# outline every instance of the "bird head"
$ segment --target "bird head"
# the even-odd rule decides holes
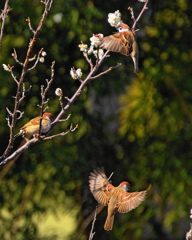
[[[52,123],[54,119],[54,115],[51,113],[46,112],[43,114],[43,118],[44,117],[51,120]]]
[[[122,23],[120,24],[115,28],[120,32],[125,32],[130,31],[130,27],[126,24]]]
[[[123,181],[125,182],[120,183],[119,187],[123,188],[126,192],[130,189],[130,183],[128,182]]]

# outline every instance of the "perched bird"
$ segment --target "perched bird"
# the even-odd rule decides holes
[[[148,190],[149,190],[150,186],[147,190],[138,192],[131,192],[133,193],[127,192],[131,185],[127,182],[122,182],[118,187],[114,187],[109,181],[107,178],[103,168],[98,168],[98,169],[91,172],[89,178],[89,182],[90,190],[96,200],[101,204],[107,206],[108,204],[108,214],[104,225],[104,229],[108,231],[112,230],[114,218],[114,216],[117,211],[121,213],[125,213],[130,211],[138,206],[143,202]]]
[[[121,23],[117,28],[117,29],[119,32],[109,36],[103,37],[98,45],[99,48],[101,48],[114,52],[118,52],[122,54],[127,56],[131,56],[132,59],[134,64],[134,69],[135,73],[138,73],[138,62],[139,52],[136,40],[135,31],[131,30],[129,26],[127,24]]]
[[[17,137],[23,135],[28,138],[29,136],[30,138],[33,134],[37,134],[39,133],[40,125],[40,121],[41,123],[41,133],[45,133],[49,131],[51,127],[51,124],[54,118],[53,114],[46,112],[45,112],[42,117],[39,116],[32,119],[21,128],[19,133],[14,136]]]

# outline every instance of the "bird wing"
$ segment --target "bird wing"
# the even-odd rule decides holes
[[[127,41],[122,33],[118,33],[102,38],[100,44],[99,42],[99,47],[102,48],[106,49],[113,52],[118,52],[124,55],[128,56],[129,54],[130,47],[128,46]]]
[[[32,125],[30,124],[34,125],[38,125],[39,123],[39,117],[36,117],[32,119],[24,125],[21,129],[25,129],[27,127]]]
[[[99,203],[103,205],[107,205],[108,203],[110,192],[113,187],[114,189],[114,187],[109,181],[107,178],[103,168],[99,168],[90,173],[89,180],[89,182],[90,190],[94,197]]]
[[[148,190],[150,189],[151,185],[150,185],[147,190],[138,192],[128,193],[130,192],[125,192],[125,193],[120,202],[119,203],[117,211],[121,213],[125,213],[130,211],[135,208],[139,206],[144,200]]]

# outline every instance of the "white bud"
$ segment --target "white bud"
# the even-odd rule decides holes
[[[94,46],[92,45],[91,45],[87,52],[89,56],[91,54],[92,54],[94,50]]]
[[[70,73],[71,77],[74,79],[80,79],[82,76],[82,72],[80,68],[76,70],[73,68],[71,68]]]
[[[96,50],[92,53],[96,56],[95,57],[99,59],[99,60],[103,57],[104,53],[103,49],[98,49],[100,50]]]
[[[62,88],[58,88],[55,90],[55,93],[57,96],[61,96],[63,93],[61,89]]]
[[[84,44],[82,43],[78,45],[80,49],[80,51],[86,52],[88,47],[87,44]]]
[[[42,51],[41,54],[44,58],[47,54],[45,51]]]
[[[44,63],[44,59],[45,61],[44,57],[40,57],[39,60],[41,63]]]
[[[91,44],[91,45],[97,47],[99,45],[100,41],[103,37],[103,34],[99,33],[100,34],[92,34],[94,35],[90,38]]]
[[[10,73],[10,69],[6,64],[2,64],[3,67],[5,71],[9,71]]]

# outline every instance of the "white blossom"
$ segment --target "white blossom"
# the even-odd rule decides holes
[[[89,55],[93,53],[94,51],[94,47],[95,46],[91,45],[87,52],[88,54]]]
[[[190,228],[189,232],[186,233],[186,240],[191,240],[192,232]]]
[[[42,51],[41,54],[43,57],[47,55],[48,54],[44,51]]]
[[[57,88],[55,91],[55,93],[57,96],[61,96],[63,94],[61,88]]]
[[[9,67],[5,64],[2,64],[3,67],[5,71],[10,71]]]
[[[86,52],[88,47],[88,45],[83,43],[82,43],[78,45],[80,49],[80,51]]]
[[[99,33],[100,34],[92,34],[94,35],[90,38],[91,44],[91,45],[97,47],[99,45],[100,41],[103,37],[103,34]]]
[[[73,79],[80,79],[82,76],[82,72],[80,68],[79,67],[76,71],[73,67],[72,69],[71,67],[70,74]]]
[[[41,63],[44,63],[45,60],[44,57],[40,57],[39,60]]]
[[[120,14],[119,10],[118,10],[113,13],[109,13],[108,16],[108,21],[111,26],[116,27],[122,22],[121,19],[121,12]]]
[[[104,53],[103,49],[101,49],[93,51],[93,55],[94,54],[96,58],[99,58],[99,60],[103,57]]]

